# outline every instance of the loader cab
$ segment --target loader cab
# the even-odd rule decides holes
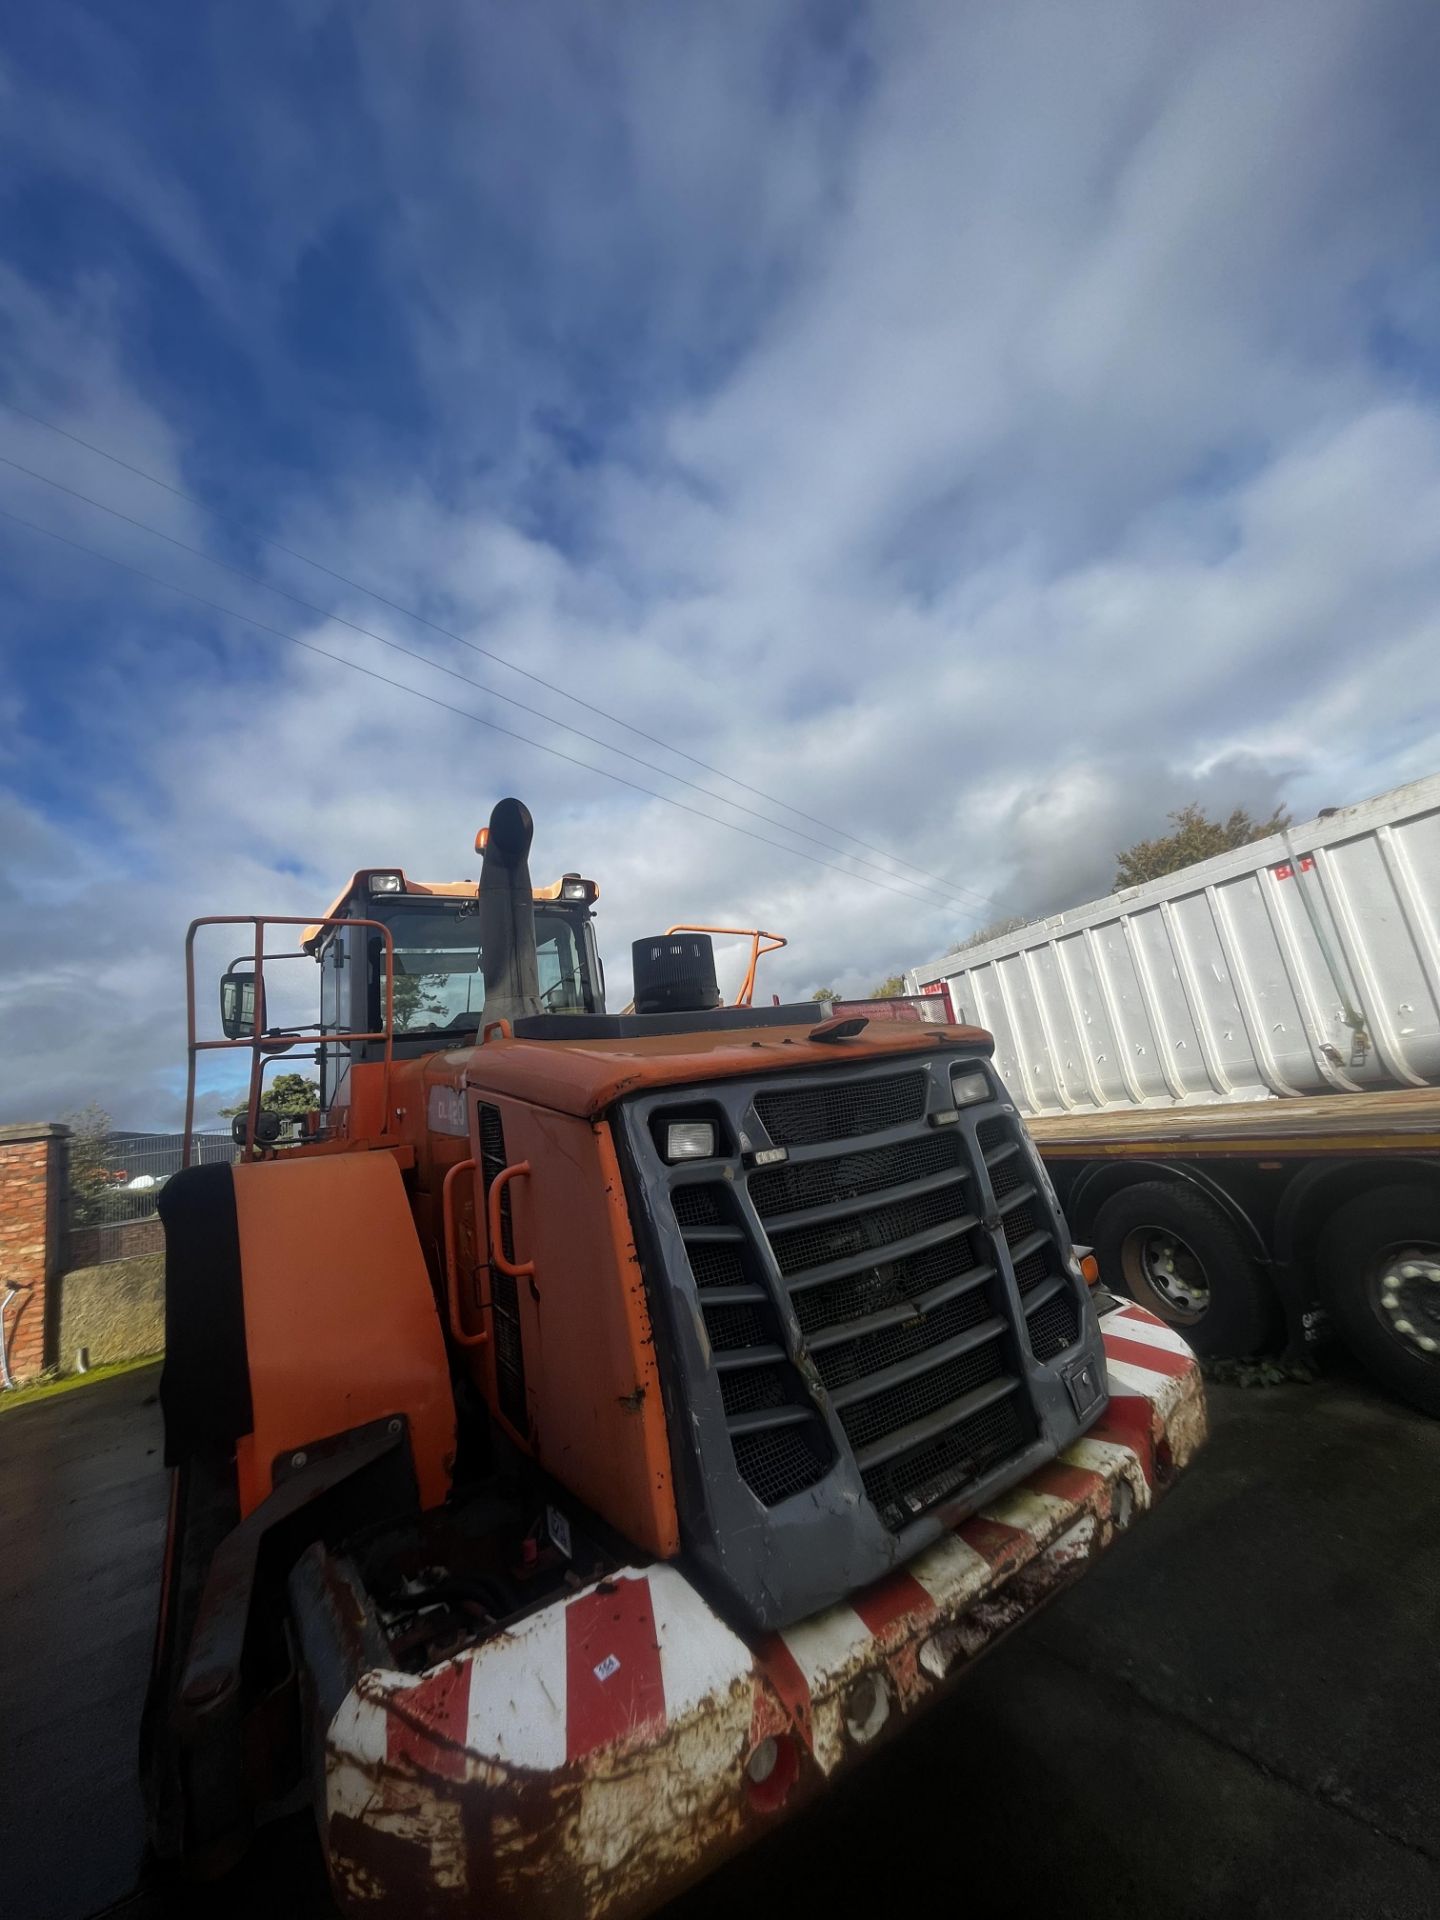
[[[401,870],[359,872],[328,914],[330,920],[380,921],[391,933],[395,973],[392,996],[395,1058],[473,1045],[480,1037],[486,1003],[477,895],[474,883],[425,884],[409,880]],[[329,1108],[342,1093],[352,1064],[383,1058],[383,1039],[336,1041],[326,1036],[339,1032],[381,1034],[384,1028],[386,973],[384,937],[371,925],[328,927],[303,943],[320,964],[321,1108]],[[571,873],[533,893],[541,1008],[556,1015],[604,1013],[603,975],[592,925],[597,883]]]

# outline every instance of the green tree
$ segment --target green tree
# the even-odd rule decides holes
[[[995,938],[1017,931],[1031,923],[1025,916],[1003,916],[979,928],[947,949],[949,954],[956,954],[982,945]]]
[[[868,997],[872,999],[882,999],[902,996],[907,992],[903,976],[893,975],[884,979],[870,990]]]
[[[105,1197],[111,1186],[108,1152],[111,1120],[104,1110],[92,1102],[81,1111],[66,1117],[71,1133],[69,1144],[69,1219],[72,1226],[95,1225],[105,1218]]]
[[[840,996],[837,990],[832,987],[822,987],[816,989],[811,996],[814,1001],[824,1004],[833,1004]]]
[[[261,1110],[291,1117],[317,1109],[319,1105],[319,1082],[305,1079],[299,1072],[277,1074],[263,1090],[260,1103]],[[243,1102],[238,1105],[221,1109],[221,1114],[228,1118],[248,1112],[248,1102]]]
[[[446,1003],[441,988],[447,976],[441,973],[418,975],[396,973],[392,997],[394,1030],[397,1034],[412,1031],[422,1031],[434,1025],[434,1016],[445,1013]]]
[[[1224,822],[1210,819],[1196,801],[1168,814],[1174,830],[1117,853],[1116,888],[1136,886],[1277,833],[1290,824],[1289,811],[1281,807],[1266,821],[1256,821],[1245,808],[1236,808]]]

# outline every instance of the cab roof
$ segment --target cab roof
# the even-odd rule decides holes
[[[318,923],[305,928],[300,944],[304,951],[312,953],[321,945],[327,931],[322,921],[343,917],[342,910],[373,874],[398,875],[401,882],[400,892],[374,896],[378,899],[391,899],[399,897],[476,897],[479,880],[424,883],[410,879],[402,869],[391,866],[357,870]],[[534,888],[531,895],[537,903],[560,901],[565,881],[580,877],[568,874],[548,886]],[[600,895],[598,883],[588,882],[594,889],[592,900]]]

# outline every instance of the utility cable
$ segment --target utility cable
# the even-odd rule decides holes
[[[235,527],[260,544],[314,569],[359,593],[363,593],[377,602],[525,678],[564,699],[694,765],[834,835],[881,857],[891,863],[891,867],[876,870],[891,871],[897,866],[951,891],[964,893],[1003,913],[1008,911],[1004,904],[972,888],[929,872],[816,816],[811,815],[783,800],[713,765],[556,684],[468,638],[430,619],[416,610],[393,600],[378,591],[279,541],[258,533],[236,516],[222,513],[198,496],[159,477],[11,400],[0,398],[0,406],[100,457],[197,508],[219,522]],[[548,715],[541,715],[553,724],[562,726],[566,724]],[[770,821],[784,831],[793,831],[780,822]],[[708,793],[708,789],[697,787],[697,791]],[[643,760],[637,764],[651,765]]]
[[[269,581],[264,575],[221,558],[1,453],[0,463],[151,536],[162,539],[178,549],[292,602],[320,619],[337,624],[541,720],[676,783],[861,866],[866,866],[947,903],[959,905],[954,894],[927,885],[805,832],[647,760],[482,683],[427,654],[408,647]]]
[[[268,623],[224,605],[0,506],[0,516],[169,592],[191,600],[213,612],[286,641],[306,651],[585,770],[714,825],[857,881],[895,893],[914,904],[927,904],[901,888],[822,859],[801,849],[777,842],[615,773],[386,675]]]

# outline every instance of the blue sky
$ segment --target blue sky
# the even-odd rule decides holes
[[[757,921],[791,935],[771,987],[854,986],[937,952],[997,909],[1044,912],[1107,889],[1115,851],[1188,799],[1313,811],[1440,768],[1440,14],[1420,0],[1271,0],[1271,4],[693,4],[105,6],[49,1],[0,27],[0,402],[0,508],[156,577],[148,581],[0,517],[0,1118],[44,1118],[99,1098],[124,1125],[172,1122],[181,1054],[179,944],[193,912],[320,907],[354,864],[393,860],[435,879],[471,872],[473,827],[502,792],[520,792],[538,816],[537,867],[596,873],[614,985],[633,936],[677,919]],[[176,596],[161,580],[781,843],[763,846]],[[34,424],[30,413],[92,443],[180,494]],[[638,734],[524,678],[514,666],[623,718]],[[365,586],[451,630],[467,648],[363,592]]]

